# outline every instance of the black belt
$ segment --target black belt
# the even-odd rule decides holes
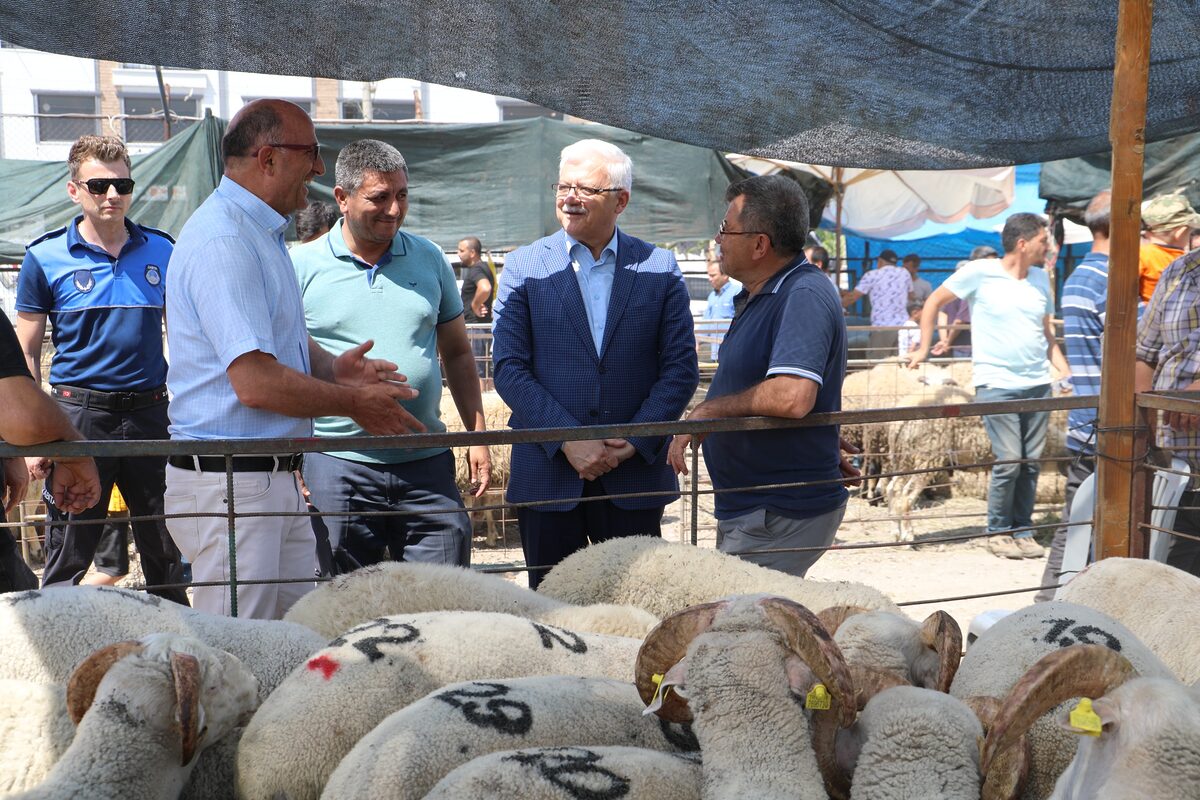
[[[258,472],[293,471],[301,468],[303,454],[288,454],[276,456],[232,456],[232,472]],[[168,457],[167,464],[181,469],[204,472],[226,472],[226,456],[195,456],[173,455]]]
[[[83,407],[114,411],[135,411],[167,402],[168,396],[165,386],[146,392],[109,392],[59,384],[51,388],[51,395],[66,403]]]

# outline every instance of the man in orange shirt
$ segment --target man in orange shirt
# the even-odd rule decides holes
[[[1147,237],[1141,244],[1139,258],[1139,293],[1142,301],[1149,301],[1160,275],[1167,266],[1185,253],[1189,245],[1193,229],[1200,228],[1200,215],[1192,207],[1183,194],[1169,194],[1156,197],[1143,204],[1141,213],[1143,225],[1147,232]]]

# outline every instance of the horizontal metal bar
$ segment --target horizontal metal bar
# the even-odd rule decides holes
[[[169,440],[103,440],[50,443],[26,447],[16,447],[0,442],[0,457],[23,456],[47,456],[52,457],[129,455],[131,445],[136,444],[138,455],[209,455],[213,454],[258,455],[332,451],[366,451],[382,449],[411,449],[584,440],[741,431],[790,429],[834,425],[850,425],[926,419],[944,419],[1024,412],[1096,407],[1097,396],[1067,397],[815,413],[800,419],[761,417],[530,429],[336,438]]]
[[[1139,407],[1158,410],[1200,414],[1200,391],[1158,391],[1135,394],[1135,402]]]

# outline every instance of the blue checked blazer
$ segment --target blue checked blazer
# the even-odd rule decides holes
[[[494,312],[493,358],[495,387],[512,411],[510,426],[515,429],[546,428],[678,420],[698,385],[698,368],[689,296],[673,254],[618,231],[616,263],[601,352],[597,357],[579,286],[568,255],[562,230],[511,253],[500,276]],[[584,484],[561,451],[561,441],[513,445],[508,501],[563,500],[560,504],[537,506],[538,511],[564,512],[576,507]],[[613,500],[616,506],[634,511],[663,507],[679,495],[677,479],[665,460],[669,437],[627,437],[638,452],[599,479],[606,494],[658,491],[674,492],[669,496]]]

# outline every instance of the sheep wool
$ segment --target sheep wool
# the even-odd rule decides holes
[[[494,753],[478,758],[456,769],[440,781],[427,796],[425,800],[573,800],[611,798],[653,798],[657,800],[701,800],[701,768],[695,755],[668,754],[632,747],[552,747]]]
[[[866,585],[849,582],[824,582],[794,577],[712,550],[671,543],[652,537],[626,537],[607,541],[576,552],[551,569],[537,592],[573,604],[612,603],[637,606],[659,617],[665,617],[694,605],[738,594],[769,594],[788,598],[815,612],[831,606],[844,605],[900,612],[895,603],[882,592]]]
[[[689,727],[642,714],[644,706],[633,684],[609,679],[566,676],[539,676],[527,678],[467,682],[449,685],[390,715],[358,743],[333,773],[321,797],[332,800],[421,800],[443,776],[473,759],[497,751],[569,745],[587,747],[624,745],[665,752],[694,751],[700,749]]]
[[[0,697],[4,698],[0,706],[0,796],[29,789],[39,784],[70,745],[76,731],[67,714],[64,687],[8,679],[0,681]]]
[[[1076,604],[1055,601],[1028,606],[1001,619],[976,640],[963,658],[949,692],[960,700],[976,696],[1004,697],[1025,672],[1042,657],[1058,649],[1076,644],[1097,644],[1106,646],[1126,657],[1142,677],[1173,677],[1169,668],[1124,625],[1102,612]],[[1022,796],[1026,800],[1042,800],[1050,795],[1058,777],[1072,760],[1077,743],[1076,736],[1061,729],[1053,717],[1074,701],[1068,701],[1042,717],[1029,731],[1033,755],[1029,778]]]
[[[1090,607],[1105,613],[1127,626],[1185,683],[1200,681],[1200,622],[1194,611],[1200,603],[1200,578],[1160,562],[1138,559],[1108,558],[1089,566],[1058,591],[1057,599]]]
[[[631,679],[640,639],[582,634],[509,615],[484,612],[437,612],[384,617],[349,630],[292,672],[264,703],[245,730],[237,755],[238,794],[245,800],[272,800],[283,795],[293,800],[317,799],[333,771],[355,744],[391,713],[451,682],[555,674]]]
[[[384,562],[338,577],[302,597],[285,615],[285,620],[306,626],[330,639],[355,626],[379,617],[400,614],[458,610],[492,612],[516,615],[575,630],[642,638],[660,620],[642,609],[609,605],[582,607],[574,606],[519,586],[501,577],[455,566],[402,562]]]

